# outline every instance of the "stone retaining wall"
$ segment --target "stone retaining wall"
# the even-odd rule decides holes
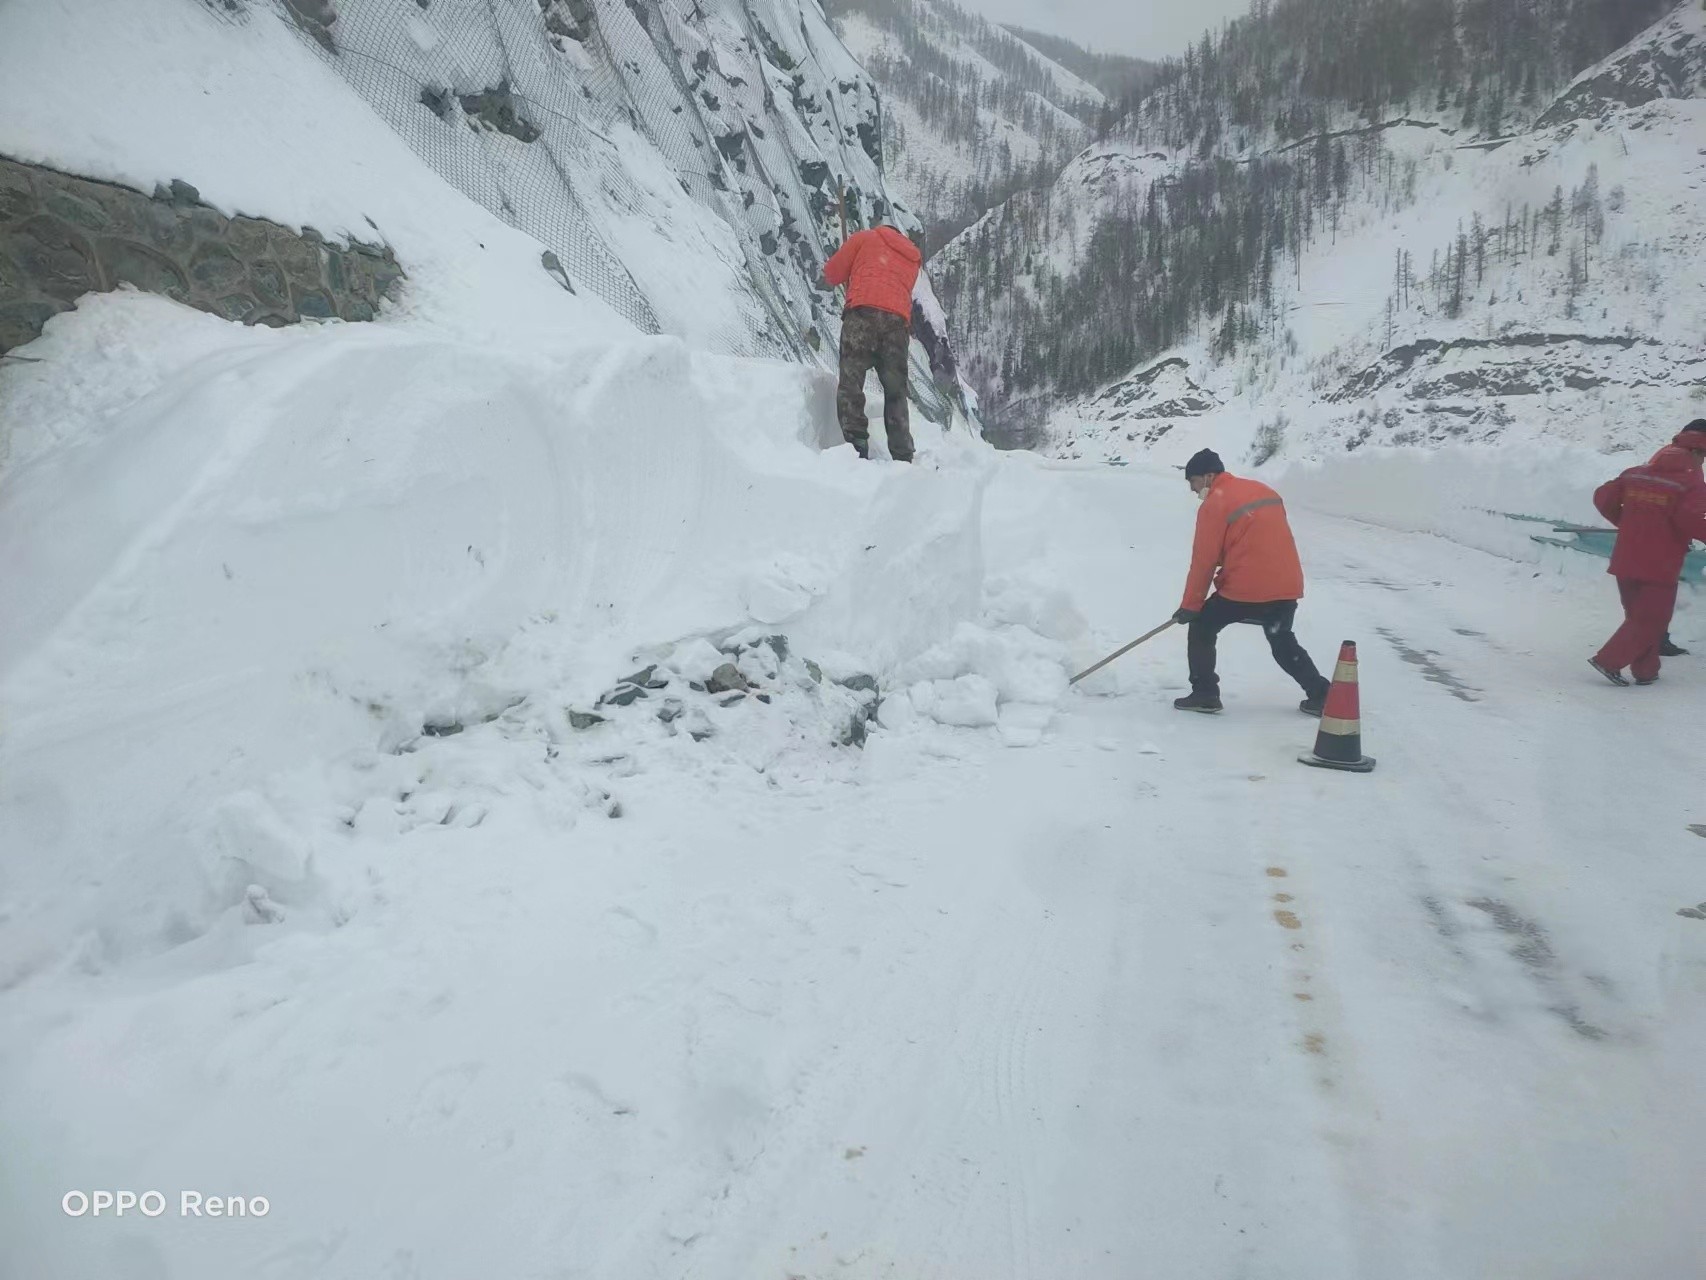
[[[120,185],[86,179],[0,156],[0,353],[34,339],[50,316],[70,308],[79,296],[128,284],[242,323],[279,326],[305,319],[370,320],[384,297],[393,296],[404,276],[390,248],[353,241],[346,245],[330,244],[311,228],[298,232],[259,218],[226,216],[202,202],[196,189],[177,180],[150,196]]]

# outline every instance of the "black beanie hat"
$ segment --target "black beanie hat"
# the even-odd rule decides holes
[[[1224,473],[1225,469],[1220,457],[1212,450],[1204,449],[1192,457],[1185,467],[1185,475],[1187,480],[1202,476],[1208,476]]]

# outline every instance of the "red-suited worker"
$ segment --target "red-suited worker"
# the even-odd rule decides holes
[[[1615,685],[1627,686],[1626,667],[1637,685],[1650,685],[1659,678],[1662,646],[1676,606],[1679,580],[1692,539],[1706,541],[1706,479],[1701,472],[1706,459],[1706,418],[1692,423],[1646,465],[1631,468],[1599,488],[1594,495],[1595,507],[1618,531],[1609,570],[1617,580],[1626,621],[1589,663]]]

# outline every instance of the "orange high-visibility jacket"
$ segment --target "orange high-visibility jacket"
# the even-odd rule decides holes
[[[1304,592],[1303,570],[1281,497],[1274,490],[1255,480],[1222,474],[1215,478],[1199,509],[1191,563],[1182,605],[1185,610],[1201,610],[1208,596],[1211,584],[1225,597],[1245,604],[1302,599]]]
[[[831,287],[848,283],[847,308],[868,307],[880,309],[900,316],[910,324],[912,313],[912,297],[922,260],[919,250],[901,231],[886,225],[852,234],[824,266],[824,278]]]

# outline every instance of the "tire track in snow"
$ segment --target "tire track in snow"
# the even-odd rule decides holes
[[[1533,982],[1535,1003],[1585,1039],[1600,1040],[1617,1034],[1598,1024],[1611,1011],[1599,997],[1613,993],[1609,979],[1568,963],[1560,954],[1545,923],[1508,902],[1510,892],[1496,867],[1501,860],[1497,841],[1485,839],[1484,867],[1454,894],[1444,896],[1425,886],[1419,898],[1458,957],[1468,957],[1464,944],[1484,932],[1446,903],[1480,913],[1505,941],[1502,949]],[[1468,828],[1482,834],[1506,827],[1483,803],[1477,789],[1466,786],[1462,745],[1491,743],[1493,730],[1503,739],[1529,745],[1538,737],[1517,708],[1507,707],[1496,726],[1473,714],[1468,720],[1451,719],[1452,731],[1442,740],[1438,718],[1405,716],[1405,735],[1423,746],[1411,763],[1428,774],[1427,793],[1447,797]],[[1459,701],[1477,704],[1485,695],[1444,665],[1438,650],[1417,648],[1390,625],[1374,627],[1408,666],[1418,667],[1425,681],[1443,686]],[[1412,616],[1404,628],[1413,634],[1465,629],[1440,616],[1435,595],[1423,591],[1395,608]],[[1510,658],[1495,651],[1481,655],[1505,668],[1502,687],[1521,686],[1509,676]],[[1434,815],[1415,805],[1410,828],[1424,830]],[[1411,867],[1426,883],[1422,862],[1416,858]],[[1601,1012],[1590,1016],[1586,1009],[1598,1004]],[[1383,614],[1394,612],[1394,606],[1382,606]]]
[[[1362,686],[1365,726],[1383,769],[1359,801],[1362,821],[1346,824],[1371,855],[1391,854],[1402,868],[1413,906],[1389,905],[1382,934],[1367,925],[1365,947],[1392,971],[1372,987],[1385,1005],[1422,996],[1470,1014],[1458,1031],[1434,1017],[1409,1026],[1360,992],[1353,1014],[1371,1042],[1388,1041],[1379,1079],[1386,1127],[1424,1111],[1396,1089],[1427,1090],[1458,1132],[1475,1134],[1473,1163],[1427,1159],[1428,1129],[1418,1125],[1408,1181],[1439,1199],[1433,1216],[1400,1206],[1420,1275],[1507,1273],[1517,1260],[1509,1222],[1541,1216],[1551,1223],[1542,1252],[1550,1259],[1611,1256],[1629,1229],[1615,1224],[1653,1202],[1626,1182],[1571,1164],[1571,1143],[1604,1124],[1643,1129],[1640,1096],[1672,1068],[1653,1056],[1654,980],[1643,946],[1609,948],[1620,914],[1631,928],[1660,931],[1650,854],[1613,793],[1668,776],[1663,727],[1681,714],[1679,701],[1620,702],[1575,676],[1574,644],[1589,652],[1598,601],[1529,586],[1530,574],[1514,565],[1426,540],[1429,557],[1452,561],[1453,592],[1368,593],[1339,577],[1322,593],[1347,624],[1344,634],[1383,630],[1435,664],[1468,629],[1452,614],[1459,600],[1487,607],[1468,638],[1481,644],[1447,675],[1498,692],[1496,702],[1444,702],[1389,674],[1406,670],[1365,659]],[[1424,540],[1355,529],[1346,577],[1368,577],[1362,543],[1396,553],[1382,567],[1398,576]],[[1521,1178],[1536,1161],[1570,1171],[1545,1202]],[[1400,1145],[1383,1135],[1384,1159],[1403,1161]],[[1579,1118],[1561,1131],[1552,1122],[1560,1112]],[[1439,1227],[1446,1206],[1457,1222],[1449,1233]],[[1423,1041],[1414,1032],[1432,1022],[1436,1031]],[[1413,1066],[1392,1058],[1406,1044]]]

